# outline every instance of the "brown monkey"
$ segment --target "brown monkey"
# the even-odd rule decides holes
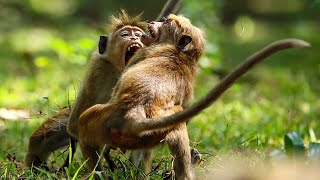
[[[111,16],[111,22],[109,27],[110,37],[100,36],[99,46],[99,50],[95,51],[90,59],[90,66],[75,103],[70,114],[70,109],[63,110],[63,113],[59,112],[52,118],[50,118],[46,121],[34,132],[30,138],[29,148],[26,156],[25,163],[29,167],[32,165],[38,166],[45,161],[50,153],[62,147],[69,145],[69,134],[76,139],[78,135],[77,126],[78,118],[83,111],[94,104],[107,102],[110,98],[112,89],[125,66],[129,61],[133,54],[140,48],[144,46],[140,39],[146,28],[146,24],[141,21],[140,16],[132,17],[128,16],[123,10],[118,18]],[[67,158],[65,166],[69,160]],[[72,149],[75,150],[75,144]]]
[[[197,68],[197,62],[203,51],[204,47],[204,38],[202,32],[191,24],[188,19],[181,16],[170,15],[164,23],[159,23],[151,22],[150,28],[150,33],[156,44],[138,51],[127,66],[129,66],[121,76],[115,87],[110,101],[106,104],[98,104],[88,109],[80,116],[79,127],[79,142],[84,157],[89,159],[87,165],[91,170],[97,165],[99,150],[105,145],[113,148],[118,147],[123,150],[130,149],[141,149],[154,147],[164,140],[167,143],[171,152],[174,157],[174,170],[177,179],[192,179],[190,160],[189,140],[185,122],[203,110],[216,100],[232,83],[246,72],[254,65],[273,53],[283,49],[295,47],[305,47],[309,44],[300,40],[291,39],[276,42],[250,57],[241,65],[213,89],[209,94],[189,108],[183,111],[183,107],[190,101],[193,93],[193,84]],[[98,165],[96,171],[102,168]]]
[[[115,85],[121,72],[137,50],[144,46],[140,39],[146,27],[145,23],[141,22],[140,16],[134,17],[133,18],[129,16],[123,10],[118,19],[116,16],[111,16],[108,29],[110,33],[107,39],[106,52],[104,55],[104,47],[99,46],[99,55],[101,55],[108,61],[103,61],[99,59],[94,58],[94,61],[91,66],[82,86],[77,99],[71,112],[68,124],[68,133],[73,137],[77,139],[78,135],[78,118],[83,111],[94,104],[107,102],[108,99],[110,99],[112,87]],[[108,62],[108,67],[103,70],[104,64]],[[107,97],[106,99],[102,98]],[[80,98],[85,97],[87,98]]]
[[[110,50],[112,55],[117,57],[114,59],[108,60],[106,51],[108,38],[101,35],[98,48],[99,54],[96,50],[90,59],[91,65],[88,72],[82,87],[82,91],[77,97],[70,119],[74,119],[74,122],[69,125],[70,132],[76,134],[77,128],[77,120],[82,112],[88,107],[100,102],[100,103],[107,102],[110,97],[112,89],[116,81],[123,69],[124,60],[119,57],[124,56],[124,52],[117,52],[113,50],[117,47],[112,44],[108,46],[109,52]],[[43,163],[45,163],[50,153],[60,148],[68,146],[70,137],[67,131],[66,123],[67,125],[70,114],[69,115],[59,112],[52,118],[48,118],[31,136],[29,142],[28,151],[25,160],[25,164],[30,167],[33,165],[38,166]],[[166,4],[163,8],[157,19],[159,20],[163,17],[165,17],[172,12],[176,11],[177,7],[182,0],[168,0]],[[140,154],[144,160],[145,158],[150,156],[150,152],[144,152],[142,153],[138,152],[132,158],[135,164],[139,164]],[[71,146],[73,153],[75,152],[76,148],[75,139],[72,139]],[[130,23],[137,23],[139,24],[138,28],[143,23],[139,23],[135,16]],[[69,159],[68,157],[62,167],[68,167]],[[125,15],[123,18],[119,18],[120,21],[125,19]],[[147,164],[145,169],[149,169]],[[130,22],[129,18],[128,21],[122,23]],[[94,71],[94,69],[98,69],[98,71]],[[147,161],[151,161],[150,157]],[[86,88],[88,91],[84,92]],[[132,21],[136,18],[135,22]]]
[[[185,122],[181,123],[166,129],[154,131],[135,132],[129,126],[137,126],[141,122],[136,122],[137,118],[154,118],[167,116],[182,111],[184,106],[188,104],[193,95],[193,83],[197,69],[197,62],[203,51],[205,41],[201,30],[191,25],[188,19],[181,16],[170,15],[168,19],[163,24],[151,22],[153,24],[162,26],[157,27],[149,26],[152,28],[151,35],[156,40],[156,45],[140,49],[133,57],[128,66],[130,66],[121,76],[115,88],[111,99],[108,104],[95,105],[87,110],[81,115],[79,125],[79,142],[84,156],[89,159],[87,164],[91,170],[95,167],[98,159],[97,151],[105,145],[115,148],[118,147],[123,150],[132,149],[140,149],[149,148],[155,146],[164,138],[175,158],[175,171],[178,177],[191,178],[190,170],[191,160],[188,136]],[[181,171],[176,167],[179,166]]]

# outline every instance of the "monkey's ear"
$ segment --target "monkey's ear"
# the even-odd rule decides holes
[[[98,46],[99,50],[99,54],[102,54],[106,51],[108,38],[108,37],[103,35],[101,36],[100,37],[100,38]]]
[[[192,38],[190,36],[186,35],[182,35],[182,36],[179,40],[179,41],[176,45],[177,48],[181,50],[183,50],[185,47],[186,46],[192,41]]]

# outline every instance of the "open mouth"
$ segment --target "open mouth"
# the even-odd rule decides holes
[[[125,65],[127,65],[127,64],[135,53],[137,52],[137,50],[141,48],[141,45],[137,43],[132,43],[134,44],[129,45],[126,52],[125,57]]]

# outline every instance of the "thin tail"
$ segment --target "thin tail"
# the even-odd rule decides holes
[[[238,79],[247,72],[255,65],[261,62],[269,56],[279,51],[286,49],[292,48],[309,47],[310,45],[309,43],[302,40],[296,39],[284,39],[272,43],[261,50],[255,53],[249,57],[242,63],[233,71],[228,75],[217,85],[204,97],[195,103],[190,107],[181,112],[175,114],[170,116],[160,118],[150,119],[143,120],[139,122],[139,130],[143,131],[146,130],[156,130],[162,128],[166,128],[186,121],[191,118],[195,116],[203,110],[210,106],[216,100]]]

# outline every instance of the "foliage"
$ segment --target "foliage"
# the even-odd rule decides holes
[[[266,15],[240,8],[244,13],[239,14],[231,25],[219,23],[225,1],[206,1],[202,2],[185,0],[183,4],[182,13],[207,33],[206,53],[199,62],[201,69],[195,87],[195,99],[205,95],[207,91],[217,83],[222,76],[229,72],[240,62],[252,53],[272,41],[289,37],[301,38],[310,42],[313,46],[308,49],[298,49],[285,51],[270,57],[268,61],[260,65],[234,85],[213,105],[188,123],[191,146],[197,148],[204,156],[204,163],[196,168],[198,173],[205,172],[206,165],[215,164],[221,156],[232,159],[245,158],[247,153],[255,157],[251,162],[267,159],[276,150],[284,151],[285,143],[296,137],[300,142],[299,147],[309,143],[308,154],[315,159],[319,158],[319,146],[316,142],[316,137],[320,131],[319,121],[320,93],[320,69],[318,48],[320,44],[319,23],[313,19],[319,8],[319,1],[313,1],[305,7],[313,11],[295,13],[295,20],[281,14],[275,17],[272,13]],[[27,179],[58,179],[62,177],[69,179],[85,177],[88,173],[82,166],[85,161],[78,150],[74,161],[64,174],[47,172],[41,169],[27,169],[22,164],[30,134],[43,120],[62,107],[73,103],[81,80],[85,73],[88,56],[94,48],[99,35],[106,32],[100,29],[105,25],[104,17],[113,10],[102,15],[91,9],[84,11],[87,1],[63,1],[51,2],[59,9],[59,3],[64,3],[63,12],[53,11],[44,11],[49,5],[39,0],[1,2],[0,6],[4,7],[0,14],[5,20],[0,23],[0,32],[5,35],[0,37],[1,53],[0,70],[0,108],[21,109],[30,111],[30,118],[13,121],[0,119],[0,179],[8,179],[15,177],[27,177]],[[157,148],[154,164],[159,168],[147,175],[130,163],[126,155],[115,153],[114,160],[119,167],[115,173],[107,172],[116,179],[132,179],[141,178],[159,179],[171,164],[171,158],[166,147]],[[61,165],[68,152],[54,152],[48,164],[53,169]],[[288,141],[284,141],[283,137],[291,131],[298,134],[288,135]],[[102,9],[107,7],[100,5]],[[41,173],[35,174],[35,170]]]
[[[279,157],[288,159],[289,158],[294,158],[292,159],[301,158],[305,158],[310,162],[314,162],[318,163],[320,155],[320,144],[316,138],[313,129],[309,129],[309,135],[311,135],[307,138],[310,140],[305,140],[296,132],[291,132],[284,135],[284,151],[279,149],[275,150],[271,153],[273,158],[279,158]],[[305,144],[304,141],[308,141]]]

